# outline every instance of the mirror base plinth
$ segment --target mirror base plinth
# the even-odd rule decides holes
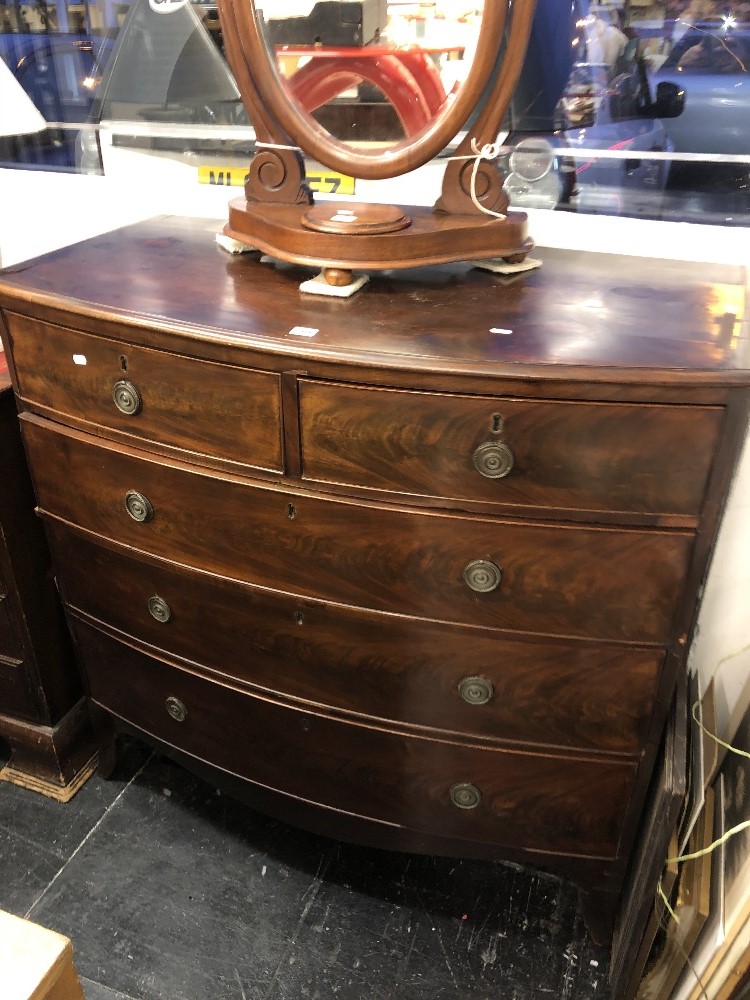
[[[524,213],[511,211],[503,220],[488,216],[444,214],[423,206],[405,206],[402,212],[411,219],[408,226],[397,231],[375,234],[337,234],[310,230],[302,221],[309,206],[249,202],[240,198],[230,202],[228,223],[224,230],[225,235],[285,261],[322,268],[355,269],[372,271],[405,268],[490,258],[524,258],[533,248],[533,242],[528,236],[527,218]]]

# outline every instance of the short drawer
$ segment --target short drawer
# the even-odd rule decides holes
[[[648,642],[668,639],[694,539],[689,532],[576,527],[431,513],[310,496],[168,462],[48,424],[40,418],[24,415],[22,423],[40,505],[46,513],[118,542],[207,571],[267,587],[370,609],[518,631]]]
[[[614,858],[637,766],[631,763],[520,752],[420,737],[336,720],[322,714],[295,709],[192,674],[76,622],[76,630],[93,700],[135,727],[191,755],[260,785],[300,799],[383,823],[481,842],[515,845],[528,850],[607,858]]]
[[[699,512],[722,421],[723,408],[615,403],[562,402],[516,398],[471,396],[383,389],[304,380],[300,380],[300,400],[303,477],[312,481],[509,506],[555,509],[694,515]]]
[[[74,331],[10,313],[7,318],[19,380],[20,395],[31,404],[46,407],[60,415],[123,432],[140,439],[267,470],[282,471],[280,380],[279,375],[194,359]]]
[[[492,631],[357,610],[252,587],[99,545],[87,538],[52,525],[51,536],[58,565],[65,566],[65,595],[70,607],[147,644],[258,689],[368,717],[496,739],[639,755],[654,702],[663,651],[578,643],[525,640]]]

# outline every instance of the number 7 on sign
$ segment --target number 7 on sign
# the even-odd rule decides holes
[[[342,174],[331,172],[308,172],[306,178],[309,187],[314,191],[325,194],[332,194],[336,193],[353,195],[355,192],[355,183],[354,178]]]

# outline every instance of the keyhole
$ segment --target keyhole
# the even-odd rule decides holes
[[[503,429],[503,423],[504,423],[502,415],[498,413],[492,414],[492,422],[491,429],[492,433],[497,434],[501,433]]]
[[[296,516],[296,509],[295,505],[290,503],[287,507],[287,515],[290,520],[293,520]]]
[[[121,372],[127,372],[128,366],[127,359],[125,355],[121,355],[120,360]]]
[[[296,611],[294,618],[296,624],[300,626],[304,624],[304,614],[300,611]]]

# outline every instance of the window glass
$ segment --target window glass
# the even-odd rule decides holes
[[[731,225],[750,225],[750,0],[626,0],[598,3],[587,0],[539,0],[523,69],[499,136],[507,190],[514,206]],[[254,132],[225,59],[217,6],[205,0],[89,0],[85,2],[0,0],[0,56],[48,123],[45,131],[0,138],[0,165],[137,176],[140,171],[166,185],[177,174],[198,184],[242,184],[254,146]],[[331,133],[353,143],[392,143],[418,130],[451,99],[467,74],[484,2],[377,0],[264,0],[263,8],[269,42],[292,96]],[[356,195],[358,183],[310,163],[312,186],[322,191]],[[427,170],[419,192],[425,205],[437,199],[447,149]],[[399,180],[384,181],[386,198],[399,200]]]

